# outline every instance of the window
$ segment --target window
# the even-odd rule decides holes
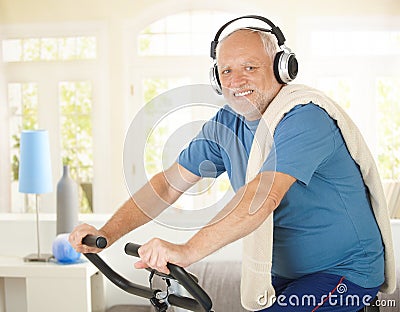
[[[177,125],[181,124],[180,121],[184,121],[191,118],[190,114],[182,111],[178,112],[179,116],[175,113],[174,118],[165,118],[158,125],[153,125],[150,123],[144,122],[147,128],[146,132],[150,132],[145,149],[145,165],[148,176],[150,177],[164,169],[165,169],[162,163],[161,155],[163,155],[165,145],[169,135],[173,132]],[[158,107],[154,107],[152,100],[158,95],[177,86],[188,84],[189,78],[173,79],[162,79],[164,78],[152,79],[143,79],[144,88],[145,92],[144,97],[144,101],[147,103],[145,107],[146,115],[152,115],[156,113],[155,110],[159,109]]]
[[[88,81],[78,82],[59,82],[59,89],[60,119],[61,117],[60,129],[62,150],[61,148],[62,163],[69,166],[71,175],[80,186],[81,198],[80,206],[82,212],[90,212],[92,208],[91,187],[93,176],[93,138],[92,133],[93,127],[91,113],[92,115],[92,84]]]
[[[335,99],[343,108],[349,111],[352,108],[351,103],[351,86],[352,82],[349,77],[332,77],[326,78],[327,77],[319,79],[317,87],[324,90],[326,94],[330,97]]]
[[[394,102],[395,96],[399,96],[395,86],[399,81],[399,75],[388,63],[385,59],[396,64],[400,59],[400,26],[384,29],[372,29],[371,23],[366,23],[363,30],[363,25],[354,25],[349,21],[345,21],[340,25],[347,30],[335,30],[329,29],[329,22],[324,22],[325,26],[310,31],[310,50],[313,60],[313,65],[311,69],[315,75],[313,83],[325,91],[346,109],[361,129],[370,147],[377,159],[381,176],[385,179],[392,178],[398,178],[400,156],[396,147],[396,131],[400,126],[397,107]],[[382,67],[390,75],[386,77],[381,77]],[[339,21],[335,21],[336,26]]]
[[[400,84],[400,79],[396,79],[384,77],[379,77],[376,81],[376,98],[378,109],[377,124],[378,122],[378,164],[381,175],[384,179],[400,181],[400,106],[399,104],[400,92],[399,88]]]
[[[208,55],[212,34],[227,20],[231,19],[232,15],[227,13],[207,11],[191,11],[165,17],[149,25],[142,31],[138,37],[138,53],[142,56],[165,56],[194,55],[203,56]]]
[[[313,55],[343,56],[354,55],[400,55],[400,30],[384,30],[380,31],[372,30],[345,30],[341,31],[333,30],[327,31],[313,31],[311,38],[312,42],[310,47]]]
[[[307,73],[306,83],[314,85],[323,90],[337,102],[344,107],[360,129],[376,160],[379,172],[383,182],[392,217],[399,217],[400,213],[396,200],[400,191],[400,109],[398,105],[400,78],[397,68],[400,63],[400,24],[396,21],[383,21],[378,18],[359,19],[334,18],[322,21],[318,19],[309,19],[302,24],[299,41],[304,53],[303,67]]]
[[[13,38],[7,37],[7,30],[4,31],[4,39],[0,40],[5,75],[9,116],[8,125],[9,155],[8,175],[1,175],[1,179],[11,178],[11,190],[0,190],[0,195],[8,199],[10,210],[14,212],[22,212],[29,211],[28,197],[18,192],[19,144],[21,130],[27,129],[38,129],[43,128],[49,131],[54,187],[61,176],[62,164],[69,164],[72,178],[80,185],[80,204],[81,212],[93,212],[92,189],[95,163],[93,154],[94,146],[94,131],[93,118],[95,104],[99,104],[100,100],[94,103],[94,93],[98,91],[99,72],[100,65],[98,51],[99,30],[93,30],[93,35],[87,35],[91,30],[70,31],[72,35],[65,35],[68,31],[60,28],[60,36],[53,36],[54,32],[59,26],[54,25],[43,28],[51,30],[52,36],[47,36],[45,30],[30,33],[29,29],[21,30],[20,38],[16,31],[11,31]],[[55,211],[55,204],[56,189],[50,194],[43,194],[42,199],[42,212]]]
[[[37,38],[15,39],[11,39],[3,40],[3,61],[7,63],[12,62],[46,61],[73,60],[81,60],[96,59],[96,37],[64,37],[62,38]]]
[[[8,83],[8,99],[10,115],[10,131],[11,135],[9,143],[10,143],[10,156],[11,162],[10,166],[11,170],[11,181],[15,204],[20,207],[32,207],[31,203],[29,203],[30,197],[17,192],[19,176],[19,158],[20,138],[20,134],[22,130],[38,129],[38,85],[35,83]]]
[[[209,84],[208,74],[211,64],[209,54],[210,43],[213,35],[218,28],[229,19],[233,18],[233,14],[214,11],[189,11],[167,16],[145,27],[138,35],[136,43],[132,45],[136,52],[133,68],[134,73],[140,73],[140,75],[135,75],[132,81],[135,91],[134,99],[143,105],[150,119],[158,108],[153,106],[152,100],[165,91],[186,85],[195,84]],[[150,134],[147,139],[145,150],[145,159],[136,161],[144,163],[146,174],[148,178],[161,170],[169,167],[176,159],[178,151],[171,141],[174,134],[191,123],[196,124],[195,128],[188,130],[194,135],[199,131],[200,121],[204,122],[214,115],[217,111],[207,108],[194,106],[175,111],[170,115],[166,114],[160,122],[156,125],[143,122]],[[230,188],[229,179],[225,173],[217,179],[204,179],[186,194],[182,195],[178,202],[173,206],[179,210],[194,210],[211,205],[220,199]]]

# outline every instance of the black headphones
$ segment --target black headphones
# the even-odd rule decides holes
[[[210,71],[210,81],[213,88],[218,94],[222,94],[222,87],[219,78],[216,57],[216,48],[219,42],[218,40],[223,30],[232,23],[240,19],[248,18],[257,19],[262,21],[269,25],[272,29],[267,29],[256,27],[247,27],[247,28],[260,31],[273,33],[272,34],[277,38],[278,44],[282,51],[277,53],[274,59],[273,69],[275,77],[280,84],[285,84],[295,79],[298,72],[298,63],[294,53],[284,45],[285,40],[286,40],[281,30],[266,18],[256,15],[246,15],[234,19],[228,22],[221,27],[216,34],[214,39],[211,43],[210,56],[214,60],[214,64]]]

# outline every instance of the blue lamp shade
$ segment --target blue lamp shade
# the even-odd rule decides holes
[[[21,135],[20,148],[19,180],[19,192],[25,193],[40,194],[52,192],[52,180],[50,156],[50,152],[48,132],[45,130],[30,130],[28,131],[22,131]]]

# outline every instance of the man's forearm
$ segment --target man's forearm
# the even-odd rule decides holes
[[[239,239],[249,234],[259,227],[277,207],[290,186],[294,183],[295,179],[287,175],[279,173],[266,173],[259,176],[247,185],[240,189],[237,193],[224,209],[210,222],[208,226],[204,227],[185,244],[189,254],[192,258],[190,262],[196,262],[208,255],[230,243]]]
[[[155,218],[165,209],[174,202],[182,194],[171,188],[164,176],[164,174],[159,174],[155,176],[136,193],[122,205],[122,206],[100,230],[107,237],[110,245],[124,235]]]
[[[100,230],[108,240],[108,245],[112,244],[117,240],[134,229],[146,223],[151,220],[149,217],[140,210],[130,197],[118,210],[111,218]]]
[[[256,229],[269,215],[275,207],[275,202],[266,196],[262,205],[254,214],[250,214],[251,205],[254,204],[254,194],[243,188],[237,192],[233,198],[228,204],[207,226],[203,228],[187,242],[187,247],[193,257],[192,262],[196,262],[226,245],[247,235]]]

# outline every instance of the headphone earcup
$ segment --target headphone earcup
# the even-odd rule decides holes
[[[287,73],[291,80],[291,81],[295,79],[297,77],[298,71],[298,62],[296,57],[294,53],[290,53],[289,56],[287,63]]]
[[[219,78],[218,68],[216,63],[214,63],[213,67],[210,68],[210,72],[209,75],[211,85],[214,90],[217,94],[222,95],[222,87]]]
[[[294,53],[288,53],[284,51],[279,51],[276,55],[274,59],[274,63],[273,68],[275,77],[279,83],[284,84],[290,82],[296,78],[298,71],[298,63]]]

